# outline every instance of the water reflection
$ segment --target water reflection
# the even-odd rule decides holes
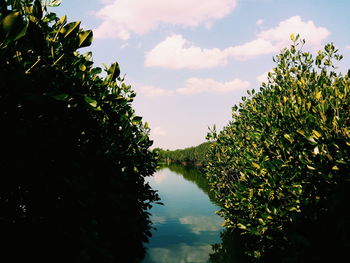
[[[210,263],[245,263],[250,262],[246,255],[243,253],[244,249],[242,245],[242,236],[235,232],[225,229],[220,234],[221,239],[221,243],[213,244],[212,247],[213,251],[210,253],[209,260]]]
[[[212,250],[210,245],[205,245],[201,244],[197,245],[194,244],[190,245],[184,244],[179,244],[165,248],[150,248],[148,252],[151,262],[174,263],[200,263],[207,262],[208,258],[208,255]]]
[[[223,220],[214,213],[220,208],[215,203],[213,198],[208,196],[209,188],[203,174],[196,169],[175,165],[163,167],[148,181],[153,188],[158,190],[163,202],[166,206],[156,206],[151,209],[153,223],[157,230],[152,232],[153,235],[147,247],[147,255],[142,263],[203,263],[208,262],[210,253],[213,253],[212,244],[220,243],[220,233],[222,229],[221,225]]]
[[[164,168],[166,167],[170,170],[176,173],[180,174],[187,180],[196,184],[198,187],[200,189],[208,196],[211,202],[217,204],[215,205],[219,205],[215,198],[213,193],[210,191],[210,187],[206,179],[205,180],[205,175],[197,169],[192,167],[176,164],[171,164],[173,165],[164,166]]]
[[[180,223],[183,224],[188,225],[188,226],[194,234],[200,234],[203,232],[208,231],[217,232],[221,230],[222,229],[221,225],[223,220],[222,219],[218,217],[208,216],[187,216],[179,219]]]

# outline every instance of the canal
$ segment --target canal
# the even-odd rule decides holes
[[[149,182],[153,189],[158,190],[162,201],[165,205],[156,205],[151,209],[152,217],[156,230],[151,231],[153,235],[149,244],[146,244],[147,250],[147,254],[142,263],[203,263],[208,262],[209,256],[212,252],[212,245],[221,242],[220,233],[223,230],[221,226],[224,220],[214,213],[219,209],[214,199],[209,193],[209,189],[203,174],[196,169],[178,165],[164,166],[156,172],[153,177],[149,178]]]

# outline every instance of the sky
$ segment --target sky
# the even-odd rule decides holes
[[[216,125],[219,131],[231,120],[231,110],[251,88],[257,90],[275,65],[272,58],[291,44],[290,35],[299,33],[306,43],[303,49],[315,53],[327,43],[333,42],[344,58],[338,65],[338,71],[345,73],[350,69],[350,0],[177,0],[173,1],[161,0],[63,0],[60,6],[49,9],[60,16],[67,15],[69,22],[81,20],[83,29],[93,29],[94,41],[90,47],[82,49],[82,53],[92,50],[95,67],[118,62],[126,83],[132,86],[137,95],[133,104],[136,114],[142,116],[151,128],[151,138],[154,142],[153,147],[160,147],[164,149],[179,149],[197,145],[204,142],[209,127]]]

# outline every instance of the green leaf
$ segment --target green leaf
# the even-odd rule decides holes
[[[46,94],[43,95],[48,95],[55,99],[56,100],[61,101],[65,101],[69,96],[69,95],[65,93],[61,93],[61,94],[52,95]]]
[[[20,14],[20,12],[12,12],[6,16],[1,22],[1,28],[4,32],[9,41],[15,41],[19,39],[25,35],[27,30],[28,24],[24,22]]]
[[[253,167],[257,168],[255,169],[260,169],[260,165],[254,162],[252,162]]]
[[[51,2],[50,0],[49,6],[51,7],[55,7],[59,6],[62,2],[62,0],[52,0]]]
[[[102,71],[102,69],[98,67],[94,68],[91,69],[91,74],[96,75],[101,73]]]
[[[238,222],[237,227],[243,230],[246,230],[248,228],[244,225],[239,223]]]
[[[309,165],[307,165],[307,168],[311,170],[315,170],[317,169]]]
[[[288,134],[284,134],[284,138],[286,139],[291,143],[295,142],[294,141],[294,139]]]
[[[138,116],[135,116],[133,119],[133,121],[137,121],[138,122],[142,120],[142,117]]]
[[[260,224],[265,225],[265,221],[261,218],[258,219],[258,220]]]
[[[97,105],[97,101],[88,96],[85,96],[84,99],[87,103],[93,107],[96,107]]]
[[[313,137],[307,137],[307,139],[311,145],[317,145],[317,143],[314,139]]]
[[[314,130],[312,130],[312,134],[313,132],[314,137],[319,138],[323,136],[318,132],[319,131]]]
[[[79,68],[81,71],[85,71],[86,70],[86,66],[83,64],[82,63],[79,67]]]
[[[81,22],[79,21],[75,22],[73,22],[69,23],[61,29],[60,33],[63,35],[63,38],[67,38],[69,36],[74,33],[77,33],[79,29]]]
[[[296,35],[292,34],[291,33],[290,38],[292,41],[295,41],[295,36]]]
[[[118,77],[120,73],[120,69],[118,63],[116,62],[111,65],[111,66],[108,70],[109,78],[110,76],[110,81],[115,81],[117,77]]]
[[[63,16],[62,16],[56,24],[57,25],[62,25],[66,23],[67,21],[67,16],[65,15]]]
[[[79,43],[78,47],[80,48],[90,46],[92,42],[93,38],[93,34],[92,30],[86,30],[88,31],[84,31],[80,33],[79,34]]]
[[[40,0],[35,0],[33,7],[33,14],[36,18],[41,19],[43,15],[43,11],[42,7],[41,2]]]

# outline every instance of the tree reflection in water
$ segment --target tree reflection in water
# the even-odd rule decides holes
[[[220,235],[221,239],[218,243],[205,245],[193,244],[189,245],[182,243],[178,244],[174,244],[170,247],[154,248],[150,248],[148,252],[151,258],[157,258],[157,262],[184,262],[180,260],[185,258],[191,262],[196,262],[201,263],[205,262],[216,263],[242,263],[246,262],[242,250],[240,243],[242,238],[240,235],[228,230],[223,230]],[[186,180],[195,184],[204,194],[208,196],[211,202],[219,207],[219,203],[214,196],[210,191],[210,187],[203,172],[196,168],[190,166],[186,166],[178,164],[171,164],[169,165],[161,165],[160,170],[167,168],[172,172],[182,176]],[[216,232],[222,229],[221,225],[223,221],[220,217],[206,216],[192,216],[189,215],[179,218],[179,222],[190,230],[195,236],[204,231],[209,231]],[[155,179],[158,183],[165,182],[167,174],[159,173]],[[162,224],[164,224],[166,220],[165,218],[154,215],[153,219]]]

